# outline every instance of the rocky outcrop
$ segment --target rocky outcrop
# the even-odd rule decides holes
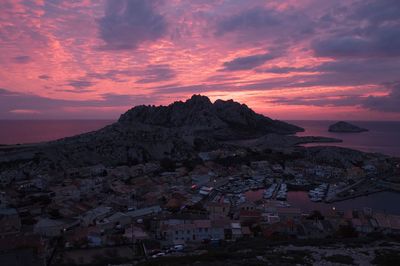
[[[125,125],[133,123],[140,123],[168,128],[173,128],[178,130],[184,135],[188,135],[210,137],[221,140],[241,139],[258,137],[268,133],[287,134],[293,134],[304,129],[281,121],[271,119],[262,115],[256,113],[244,104],[237,103],[232,100],[226,101],[218,100],[213,103],[207,97],[199,95],[194,95],[185,102],[176,102],[168,106],[139,106],[133,108],[121,116],[118,122]]]
[[[331,132],[344,133],[358,133],[368,131],[368,129],[365,129],[349,123],[348,122],[340,121],[334,124],[333,124],[329,127],[329,131]]]

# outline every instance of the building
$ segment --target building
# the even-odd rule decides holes
[[[21,227],[21,220],[19,215],[16,209],[10,208],[2,208],[4,209],[0,209],[0,238],[13,236],[17,235],[20,231]]]
[[[40,218],[36,224],[34,225],[33,232],[42,236],[50,237],[54,237],[61,236],[66,230],[79,224],[79,221],[75,219],[58,219]]]
[[[201,242],[207,240],[222,240],[226,238],[227,230],[231,229],[229,220],[216,220],[214,221],[206,219],[204,220],[178,220],[173,219],[169,220],[165,220],[160,222],[159,237],[164,240],[171,244],[183,244],[189,242]]]
[[[80,221],[82,225],[87,226],[91,225],[96,224],[97,221],[102,219],[106,217],[111,214],[112,210],[112,208],[111,207],[99,206],[99,207],[92,209],[86,212],[80,216]]]
[[[160,206],[159,205],[155,205],[150,207],[139,209],[124,213],[133,219],[136,219],[151,215],[154,215],[160,213],[162,210]]]
[[[210,217],[210,219],[216,220],[214,219],[220,219],[228,216],[228,215],[230,211],[230,203],[222,202],[210,202],[205,205],[206,209],[209,213]]]

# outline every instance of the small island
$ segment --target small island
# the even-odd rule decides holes
[[[362,128],[344,121],[340,121],[336,123],[329,126],[329,132],[346,133],[358,133],[368,131],[368,129]]]

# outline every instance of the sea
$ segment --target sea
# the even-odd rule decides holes
[[[305,129],[305,131],[297,134],[299,136],[322,136],[340,139],[344,142],[338,143],[331,143],[331,145],[350,148],[367,152],[375,152],[393,156],[400,157],[400,121],[348,121],[351,123],[360,127],[368,129],[370,131],[359,133],[335,133],[327,131],[330,125],[336,122],[334,121],[315,121],[310,120],[306,121],[287,121]],[[316,143],[304,145],[306,146],[327,145],[322,143],[317,144]]]
[[[15,144],[22,144],[35,143],[55,140],[80,134],[97,130],[115,122],[114,120],[0,120],[0,144],[8,145]]]
[[[368,132],[356,133],[332,133],[328,131],[328,127],[335,121],[297,121],[288,121],[305,129],[305,131],[297,134],[299,136],[322,136],[336,138],[343,140],[343,143],[329,143],[329,145],[339,146],[361,150],[367,152],[377,152],[392,156],[400,157],[400,122],[366,121],[350,121],[351,123],[370,130]],[[34,143],[54,140],[96,130],[104,127],[116,121],[113,120],[0,120],[0,144],[17,144]],[[400,202],[400,193],[388,192],[383,192],[370,195],[333,204],[317,203],[311,202],[308,197],[307,192],[299,191],[300,192],[292,191],[288,193],[288,202],[294,207],[298,207],[304,210],[311,210],[318,209],[322,211],[333,207],[344,210],[351,209],[360,209],[366,207],[379,211],[400,215],[400,205],[395,203]],[[249,196],[257,198],[262,196],[262,191],[251,192]],[[319,145],[326,145],[328,144],[310,144],[306,146]]]
[[[400,157],[400,121],[395,122],[379,121],[350,121],[351,123],[370,130],[368,132],[356,133],[333,133],[328,131],[329,125],[334,123],[334,121],[328,121],[296,120],[287,122],[298,125],[306,130],[297,134],[299,136],[322,136],[336,138],[344,141],[340,143],[318,144],[308,144],[304,146],[327,145],[331,145],[351,148],[367,152],[377,152],[392,156]],[[59,139],[99,129],[116,121],[112,120],[0,120],[0,144],[17,144],[34,143]]]

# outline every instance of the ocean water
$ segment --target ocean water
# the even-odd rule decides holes
[[[369,132],[355,133],[333,133],[328,131],[329,125],[336,123],[333,121],[312,121],[287,121],[304,128],[305,132],[298,133],[297,136],[322,136],[335,138],[343,140],[343,143],[318,144],[308,144],[304,146],[331,145],[350,148],[367,152],[376,152],[398,157],[400,157],[400,121],[389,121],[391,122],[383,121],[349,121],[358,126],[369,129]]]
[[[343,139],[343,143],[317,144],[309,144],[306,146],[319,145],[332,145],[346,147],[360,150],[368,152],[377,152],[389,155],[400,157],[400,122],[356,121],[352,123],[370,130],[368,132],[356,133],[332,133],[328,131],[329,125],[335,122],[330,121],[296,121],[288,121],[288,122],[305,128],[305,132],[298,133],[297,136],[323,136]],[[59,139],[60,138],[67,137],[99,129],[114,122],[113,120],[0,120],[0,144],[12,144],[33,143]]]
[[[364,208],[372,208],[374,211],[400,215],[400,205],[396,204],[393,204],[393,202],[397,202],[400,198],[400,194],[395,192],[381,192],[343,201],[333,203],[313,202],[309,199],[307,192],[303,191],[289,191],[287,200],[291,205],[292,207],[296,207],[301,209],[304,211],[309,211],[318,210],[322,212],[325,212],[333,208],[337,210],[346,211],[354,209],[361,210]]]
[[[71,136],[96,130],[115,122],[111,120],[0,120],[0,144],[17,144],[34,143],[53,140]]]
[[[386,191],[368,195],[333,203],[313,202],[309,199],[308,192],[304,191],[288,191],[287,202],[293,207],[299,208],[306,212],[310,212],[314,210],[318,210],[325,214],[333,208],[342,211],[346,211],[355,209],[360,210],[364,208],[372,208],[374,211],[400,215],[400,204],[393,204],[393,202],[398,202],[400,198],[400,194],[395,192]],[[263,193],[266,189],[261,189],[254,191],[249,191],[245,193],[247,199],[254,202],[263,198]]]

